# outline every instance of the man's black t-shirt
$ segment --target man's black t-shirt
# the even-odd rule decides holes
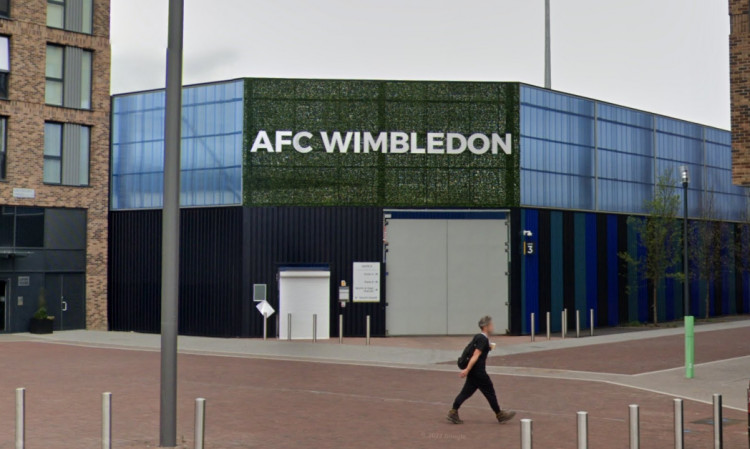
[[[490,348],[489,340],[485,335],[480,333],[474,337],[475,343],[475,348],[481,351],[481,355],[479,357],[477,361],[472,369],[472,372],[477,371],[486,371],[486,361]]]

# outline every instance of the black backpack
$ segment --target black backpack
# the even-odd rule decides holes
[[[476,340],[477,336],[474,336],[469,344],[465,348],[460,356],[457,361],[457,364],[460,369],[466,369],[469,363],[469,362],[473,355],[476,348],[477,344]]]

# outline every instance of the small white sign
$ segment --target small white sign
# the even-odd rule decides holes
[[[28,276],[19,276],[18,279],[18,286],[21,287],[26,287],[30,286],[30,277]]]
[[[267,318],[271,316],[275,313],[275,310],[266,300],[259,302],[256,307],[256,309],[265,317],[263,318]]]
[[[14,188],[13,191],[13,197],[16,198],[32,199],[35,198],[35,189],[21,188]]]
[[[353,302],[380,302],[380,286],[381,282],[380,269],[380,262],[355,262],[353,265]]]

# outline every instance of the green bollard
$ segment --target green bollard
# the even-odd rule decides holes
[[[684,320],[685,336],[685,377],[691,380],[694,376],[694,316],[685,316]]]

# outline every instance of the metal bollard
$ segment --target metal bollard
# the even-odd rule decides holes
[[[317,314],[313,314],[313,332],[312,341],[315,342],[317,341]]]
[[[629,407],[629,433],[630,449],[640,449],[640,437],[639,414],[639,406],[632,403]]]
[[[205,404],[206,400],[203,398],[197,398],[195,402],[195,418],[194,441],[194,445],[195,449],[203,449],[205,440]]]
[[[340,314],[339,317],[339,344],[342,344],[343,342],[343,314]]]
[[[747,426],[748,434],[748,447],[750,447],[750,381],[749,383],[747,393],[748,413],[748,428]]]
[[[718,394],[713,394],[713,418],[714,440],[714,449],[723,449],[723,420],[722,399],[722,395]]]
[[[566,318],[567,310],[563,309],[561,317],[561,337],[564,341],[566,334],[567,321]]]
[[[550,340],[551,338],[550,321],[550,311],[546,312],[546,326],[547,340]]]
[[[292,339],[292,314],[288,312],[287,323],[287,340],[291,341]]]
[[[594,337],[594,330],[595,326],[594,321],[594,308],[590,309],[590,336]]]
[[[531,313],[530,319],[531,321],[530,326],[531,324],[531,342],[534,342],[535,340],[535,313]]]
[[[578,449],[588,449],[588,413],[584,411],[578,411],[577,414],[577,423]]]
[[[521,449],[533,449],[532,434],[532,419],[521,419]]]
[[[580,311],[578,310],[576,310],[576,338],[580,338]]]
[[[25,388],[16,388],[16,441],[15,445],[16,449],[24,449],[25,445]]]
[[[112,445],[112,392],[106,392],[102,394],[102,449],[111,449]]]
[[[684,428],[683,407],[683,403],[682,399],[674,399],[674,428],[675,436],[674,434],[675,449],[684,449]]]
[[[366,345],[370,345],[371,325],[371,320],[370,315],[366,315]]]

